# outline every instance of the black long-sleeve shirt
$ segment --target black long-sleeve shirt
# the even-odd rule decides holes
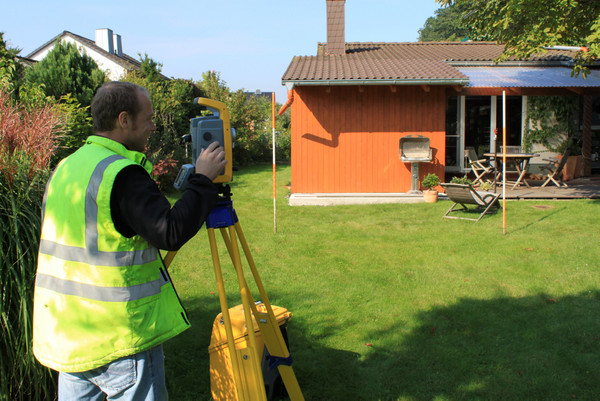
[[[168,250],[178,250],[197,233],[217,202],[218,196],[218,189],[207,176],[199,174],[193,174],[189,179],[187,187],[181,197],[172,207],[155,182],[141,166],[128,166],[119,172],[115,180],[111,195],[111,214],[115,227],[119,233],[128,238],[137,234],[159,249]]]

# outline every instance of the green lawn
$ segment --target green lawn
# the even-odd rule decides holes
[[[587,200],[561,201],[512,201],[507,203],[507,234],[502,235],[502,212],[484,218],[479,222],[441,219],[450,202],[323,207],[288,207],[289,166],[278,168],[277,233],[273,230],[271,165],[244,169],[236,174],[232,187],[235,208],[272,304],[288,308],[294,314],[288,330],[293,366],[306,400],[600,400],[600,202]],[[213,320],[220,310],[206,231],[202,229],[178,254],[171,268],[172,277],[192,320],[193,328],[165,344],[166,366],[171,400],[210,400],[208,347]],[[232,268],[226,254],[221,256],[226,277],[230,307],[240,303]]]

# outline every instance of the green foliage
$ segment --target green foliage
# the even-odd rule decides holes
[[[492,188],[492,184],[490,182],[486,181],[487,182],[484,182],[479,185],[479,189],[483,191],[490,191]]]
[[[575,119],[578,114],[578,109],[579,101],[578,97],[556,96],[535,96],[528,98],[528,128],[525,133],[523,140],[523,144],[526,151],[531,151],[532,144],[540,144],[552,151],[559,151],[566,146],[566,141],[573,138],[577,130]]]
[[[500,60],[506,60],[511,57],[526,58],[533,54],[541,54],[546,53],[545,47],[558,45],[583,46],[588,48],[588,52],[579,52],[573,74],[586,73],[586,66],[600,57],[600,2],[594,1],[578,0],[436,0],[443,5],[464,5],[468,11],[466,21],[472,32],[471,38],[477,40],[495,40],[507,46]]]
[[[450,182],[451,183],[456,184],[469,185],[473,185],[473,183],[472,181],[468,179],[467,175],[462,176],[464,177],[453,176]]]
[[[160,82],[164,80],[161,74],[163,63],[159,63],[149,57],[146,52],[143,57],[142,57],[141,53],[137,55],[140,57],[141,65],[141,75],[149,82]]]
[[[291,134],[289,128],[288,130],[276,131],[276,161],[291,161]]]
[[[60,112],[51,104],[47,104],[42,108],[31,111],[14,102],[9,93],[0,88],[0,281],[0,400],[42,400],[53,398],[56,391],[51,371],[35,361],[31,350],[33,292],[39,242],[41,207],[45,183],[49,175],[49,164],[56,146],[56,136],[62,124]]]
[[[435,11],[435,15],[427,19],[423,27],[419,31],[418,41],[459,41],[469,37],[469,31],[468,26],[463,19],[465,15],[466,7],[464,4],[454,4],[445,8],[441,8]]]
[[[23,79],[24,71],[24,66],[15,59],[20,51],[19,49],[8,49],[3,38],[3,33],[0,31],[0,85],[1,85],[11,91],[17,91]]]
[[[228,106],[231,119],[231,125],[236,131],[236,138],[234,142],[233,156],[235,165],[247,165],[253,163],[270,161],[272,157],[272,137],[271,100],[256,96],[249,96],[241,89],[233,92],[228,88],[226,82],[221,79],[220,73],[213,71],[207,71],[202,74],[203,80],[198,84],[206,97],[223,102]],[[275,154],[283,160],[289,160],[290,147],[289,124],[289,114],[283,118],[276,118],[276,132],[278,132],[279,144]]]
[[[104,82],[106,78],[104,72],[100,70],[94,60],[85,54],[80,54],[75,44],[57,41],[53,49],[39,62],[27,69],[25,76],[27,82],[31,85],[38,85],[42,86],[47,96],[51,96],[58,100],[63,96],[69,94],[80,104],[85,107],[90,105],[95,92]]]
[[[62,96],[58,101],[51,97],[47,97],[40,86],[33,86],[29,84],[25,84],[19,88],[19,93],[18,100],[22,108],[31,112],[42,109],[50,105],[52,105],[56,114],[60,116],[57,130],[60,134],[56,135],[57,145],[57,149],[52,153],[51,167],[55,166],[58,162],[72,153],[82,145],[87,137],[93,134],[93,124],[89,111],[89,107],[83,107],[69,94]]]
[[[58,139],[58,147],[53,157],[52,166],[55,166],[58,162],[72,153],[84,144],[86,139],[94,133],[92,118],[89,111],[89,107],[83,107],[69,94],[61,97],[56,104],[57,111],[64,117],[61,129],[63,133]]]
[[[440,180],[438,176],[437,175],[433,173],[428,173],[424,178],[421,183],[421,186],[429,190],[433,189],[434,188],[440,184]]]
[[[178,80],[167,81],[163,79],[155,80],[157,75],[153,74],[145,75],[137,71],[133,71],[124,80],[147,88],[154,108],[154,120],[157,130],[150,136],[146,150],[147,156],[154,166],[153,175],[160,187],[165,190],[170,190],[179,168],[185,159],[185,146],[181,137],[189,132],[189,120],[192,116],[191,109],[193,98],[193,89],[188,81]],[[147,65],[153,65],[156,69],[160,64],[151,62]]]

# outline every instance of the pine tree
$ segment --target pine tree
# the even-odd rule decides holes
[[[57,40],[56,44],[46,57],[28,69],[25,76],[27,83],[34,85],[42,85],[46,95],[51,96],[58,100],[63,96],[69,94],[79,102],[83,107],[89,106],[96,91],[106,80],[105,74],[91,57],[85,54],[81,54],[73,43],[68,43]]]

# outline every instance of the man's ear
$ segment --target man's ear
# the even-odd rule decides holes
[[[122,111],[118,116],[117,122],[121,128],[126,128],[128,125],[130,121],[130,118],[127,112],[126,111]]]

